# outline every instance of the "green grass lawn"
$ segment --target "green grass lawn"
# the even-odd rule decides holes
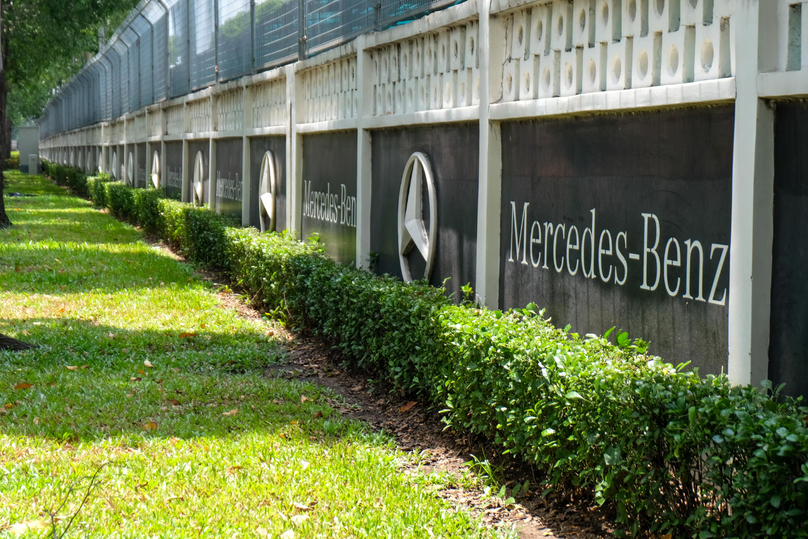
[[[7,171],[7,190],[36,194],[37,198],[6,198],[6,206],[14,227],[0,231],[0,332],[41,346],[25,353],[0,352],[0,535],[10,532],[32,537],[53,537],[48,512],[58,512],[57,527],[60,534],[79,507],[93,475],[100,467],[93,490],[71,526],[68,537],[167,537],[490,537],[496,535],[464,512],[457,512],[434,494],[435,479],[401,473],[401,461],[413,457],[397,452],[390,438],[340,416],[325,402],[331,395],[311,384],[263,377],[262,367],[283,360],[285,350],[272,323],[244,319],[219,306],[214,288],[194,276],[192,269],[142,241],[141,234],[38,177],[30,177]]]

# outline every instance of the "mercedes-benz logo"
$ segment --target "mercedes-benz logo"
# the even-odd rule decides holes
[[[271,151],[267,151],[263,158],[260,173],[260,190],[259,199],[260,221],[261,232],[271,232],[275,230],[275,218],[276,214],[275,210],[276,176],[274,155]]]
[[[196,154],[194,172],[193,195],[193,202],[194,206],[204,206],[204,160],[202,152],[200,151]]]
[[[153,155],[152,164],[151,174],[151,178],[152,184],[155,189],[159,189],[160,185],[160,159],[159,152],[155,151]]]
[[[398,209],[398,239],[399,255],[403,279],[407,282],[413,281],[409,265],[408,256],[414,246],[419,251],[426,263],[423,279],[429,279],[433,268],[436,248],[437,220],[437,208],[436,191],[429,161],[426,155],[420,152],[415,152],[408,160],[402,177]],[[427,183],[429,202],[429,232],[427,232],[423,216],[423,185],[424,179]]]
[[[125,176],[125,181],[126,185],[133,185],[134,181],[134,157],[132,152],[129,152],[127,168],[127,172]]]

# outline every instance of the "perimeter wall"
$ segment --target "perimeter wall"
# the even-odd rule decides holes
[[[537,302],[556,323],[580,333],[603,333],[614,325],[652,343],[650,350],[675,363],[689,362],[703,373],[727,372],[736,383],[786,382],[785,393],[808,395],[808,282],[803,273],[808,261],[808,166],[804,151],[808,142],[808,17],[803,4],[779,0],[469,0],[385,31],[368,33],[307,59],[224,82],[214,77],[203,89],[70,130],[51,127],[43,132],[42,153],[51,161],[108,172],[136,186],[158,185],[169,195],[234,216],[246,226],[267,226],[267,213],[274,213],[274,230],[291,229],[302,239],[318,233],[330,257],[403,277],[424,278],[459,295],[461,285],[471,284],[481,304],[503,309]]]

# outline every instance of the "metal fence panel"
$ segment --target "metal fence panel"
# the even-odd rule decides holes
[[[255,35],[254,51],[256,68],[262,68],[277,65],[283,61],[297,59],[298,53],[299,21],[299,0],[256,0],[255,5],[254,36]]]
[[[128,98],[126,102],[127,109],[126,112],[136,111],[139,107],[139,103],[140,87],[138,78],[139,68],[139,56],[138,37],[130,25],[121,35],[121,40],[126,47],[127,68],[125,68],[126,77],[122,82],[122,86],[126,86],[128,94]]]
[[[138,67],[139,65],[138,78],[133,80],[139,87],[139,104],[138,108],[147,106],[153,103],[153,94],[152,75],[153,71],[152,58],[152,27],[145,17],[140,16],[133,21],[131,27],[138,36]]]
[[[111,65],[111,93],[112,97],[111,118],[116,118],[121,116],[122,107],[121,102],[122,98],[121,87],[121,56],[114,48],[110,48],[107,54]]]
[[[457,0],[148,0],[143,1],[111,39],[111,46],[106,49],[57,93],[46,108],[40,120],[44,131],[51,135],[100,121],[114,119],[164,99],[178,97],[217,82],[228,80],[298,59],[300,55],[316,53],[348,41],[361,33],[385,27],[455,3]]]
[[[167,94],[166,78],[167,66],[168,12],[158,1],[152,1],[146,7],[143,12],[145,17],[152,25],[152,103],[158,102],[166,98]]]
[[[374,29],[376,25],[376,14],[373,7],[377,0],[306,0],[306,28],[307,46],[309,51],[315,52],[348,40],[364,32]]]
[[[202,88],[216,81],[215,64],[216,59],[215,50],[216,41],[215,36],[215,13],[213,0],[192,0],[190,4],[190,12],[189,26],[190,34],[190,82],[192,90]]]
[[[218,15],[218,33],[217,62],[220,80],[229,80],[252,72],[252,26],[250,0],[219,0]]]
[[[169,41],[168,45],[169,51],[169,97],[172,98],[189,93],[188,29],[188,0],[168,0],[169,8]]]

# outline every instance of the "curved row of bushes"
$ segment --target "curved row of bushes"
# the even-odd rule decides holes
[[[574,335],[553,326],[536,306],[504,313],[450,302],[443,291],[421,283],[406,284],[396,279],[340,265],[325,257],[316,244],[303,244],[287,234],[262,234],[255,230],[228,226],[227,220],[208,210],[162,198],[157,190],[138,190],[94,178],[88,185],[94,201],[154,232],[199,263],[218,268],[238,281],[265,309],[311,330],[340,351],[345,361],[376,373],[378,377],[439,409],[448,427],[481,435],[546,472],[548,484],[567,484],[591,492],[597,502],[613,507],[625,533],[699,537],[808,537],[808,425],[799,401],[773,398],[772,392],[731,386],[725,376],[701,376],[666,364],[620,336],[618,346],[603,337]]]

